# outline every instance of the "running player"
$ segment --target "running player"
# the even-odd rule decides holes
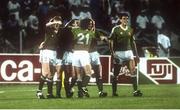
[[[120,25],[115,26],[112,30],[111,33],[109,40],[110,40],[110,48],[111,54],[115,61],[114,68],[114,75],[112,79],[112,95],[114,96],[118,96],[117,91],[117,80],[119,72],[121,67],[125,60],[127,62],[127,66],[130,71],[133,87],[134,90],[133,95],[136,96],[142,96],[142,94],[139,89],[138,91],[137,79],[137,75],[135,69],[135,62],[133,52],[134,50],[135,54],[136,58],[135,58],[137,63],[139,63],[139,57],[137,51],[136,44],[135,44],[133,35],[132,28],[128,26],[128,15],[125,13],[120,13],[119,17],[120,21]]]

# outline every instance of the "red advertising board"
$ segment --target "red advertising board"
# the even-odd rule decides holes
[[[28,54],[0,54],[0,82],[10,83],[19,82],[37,82],[39,78],[41,71],[41,66],[39,62],[39,57],[38,55]]]
[[[31,83],[38,82],[39,78],[41,74],[41,65],[39,62],[39,55],[37,54],[0,54],[0,83]],[[109,83],[110,79],[109,75],[111,66],[110,65],[110,56],[101,56],[102,70],[103,82],[105,83]]]
[[[0,54],[0,83],[37,83],[41,74],[41,65],[39,62],[39,55],[37,54]],[[149,80],[156,84],[162,84],[167,83],[176,84],[180,84],[180,70],[178,64],[180,58],[173,59],[163,58],[150,58],[152,59],[145,58],[141,58],[141,60],[139,64],[138,69],[139,74],[141,74],[139,78],[140,80],[144,78],[146,78],[146,80]],[[103,83],[108,83],[109,85],[111,81],[110,81],[113,69],[112,61],[111,60],[111,56],[107,55],[101,55],[100,59],[102,66],[102,75]],[[130,84],[131,82],[130,77],[128,74],[124,74],[127,70],[126,68],[122,68],[122,71],[120,71],[120,75],[118,79],[118,83],[125,84]],[[90,78],[93,79],[91,82],[95,82],[94,78]],[[145,77],[140,77],[143,75]],[[143,83],[142,81],[139,82]]]
[[[180,73],[179,64],[180,58],[176,57],[174,58],[141,58],[141,60],[139,66],[139,72],[144,75],[144,79],[150,80],[152,82],[156,84],[180,84]]]

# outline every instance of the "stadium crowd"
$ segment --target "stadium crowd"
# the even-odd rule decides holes
[[[178,17],[180,17],[178,14],[176,15],[170,12],[177,10],[179,10],[178,5],[178,0],[168,0],[164,1],[160,0],[152,1],[154,0],[0,0],[0,46],[1,44],[0,51],[2,53],[17,53],[21,52],[25,53],[34,53],[37,47],[37,44],[42,41],[45,31],[45,24],[49,15],[49,11],[55,10],[59,12],[65,24],[72,19],[83,19],[87,17],[95,20],[96,24],[96,28],[100,29],[110,34],[111,28],[119,22],[117,14],[121,12],[127,12],[129,16],[129,24],[133,27],[137,41],[137,46],[141,48],[139,52],[140,56],[145,56],[144,53],[151,52],[150,56],[156,56],[158,48],[157,36],[161,33],[162,30],[165,31],[165,35],[169,37],[171,36],[171,32],[178,32],[177,28],[179,23]],[[101,43],[99,49],[101,54],[109,54],[108,47],[105,43]],[[22,45],[23,51],[20,51],[20,44]],[[165,9],[167,5],[170,8]]]

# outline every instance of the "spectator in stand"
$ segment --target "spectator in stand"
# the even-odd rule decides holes
[[[92,0],[82,0],[82,6],[85,7],[90,7],[90,1]]]
[[[71,19],[71,14],[69,9],[69,5],[67,0],[53,0],[55,1],[51,1],[51,7],[50,5],[51,10],[55,10],[55,11],[59,12],[65,24],[66,23]]]
[[[12,44],[17,48],[15,49],[19,48],[19,34],[20,28],[18,20],[16,19],[14,14],[10,14],[12,15],[9,15],[9,18],[6,24],[6,32],[7,38],[10,42],[14,43]]]
[[[41,0],[43,1],[39,1],[38,13],[39,25],[39,31],[42,35],[43,34],[45,33],[45,29],[46,19],[48,14],[49,8],[49,1],[47,0]]]
[[[112,27],[113,27],[119,23],[119,19],[118,14],[119,10],[118,6],[119,8],[120,2],[118,1],[114,1],[112,5],[111,11],[111,15],[110,20],[111,18],[111,23]]]
[[[88,7],[82,7],[82,11],[80,13],[80,19],[92,18],[92,16],[90,12]]]
[[[113,27],[114,27],[114,26],[119,24],[119,20],[118,13],[127,13],[129,17],[128,20],[128,25],[131,25],[131,15],[129,11],[125,10],[124,5],[123,3],[119,1],[115,1],[112,7],[112,11],[111,14],[112,12],[111,16],[112,14],[111,19],[111,23]]]
[[[135,31],[136,35],[136,38],[137,40],[142,39],[144,38],[148,28],[147,28],[149,24],[149,20],[146,14],[146,11],[148,10],[141,10],[140,14],[136,17],[136,25],[135,23],[136,27],[136,31],[135,29],[136,33]]]
[[[155,13],[152,17],[151,22],[157,30],[157,34],[159,34],[163,27],[165,23],[165,21],[163,17],[161,15],[160,11],[155,11]]]
[[[22,17],[28,18],[27,17],[29,16],[30,12],[32,9],[32,0],[22,0],[20,4],[21,6],[21,13]]]
[[[39,21],[37,15],[36,17],[36,12],[34,9],[28,18],[27,23],[28,21],[28,25],[27,30],[28,35],[33,37],[38,35],[38,27]]]
[[[9,16],[10,15],[14,14],[15,15],[15,19],[19,22],[20,18],[19,13],[20,15],[20,10],[21,6],[20,5],[17,1],[18,0],[10,0],[8,3],[7,7],[9,12]]]
[[[110,26],[109,18],[110,2],[109,0],[91,0],[90,4],[90,8],[92,16],[93,20],[94,19],[96,23],[96,27],[99,28],[106,30],[109,30]]]
[[[80,19],[80,11],[79,7],[76,7],[72,6],[71,9],[71,17],[72,21],[74,19]]]
[[[27,26],[28,24],[27,17],[22,17],[20,20],[19,24],[20,28],[20,36],[22,39],[22,48],[25,48],[25,46],[27,43],[25,41],[27,37]],[[29,41],[28,40],[28,42],[29,42]],[[20,49],[20,51],[21,51],[21,50]]]
[[[163,31],[160,35],[159,33],[157,37],[158,47],[158,56],[161,57],[170,57],[170,50],[171,44],[169,36],[167,30],[163,30]]]
[[[148,24],[149,24],[149,20],[147,16],[146,15],[146,10],[141,10],[140,14],[137,16],[136,21],[136,27],[137,29],[142,31],[146,29]]]
[[[76,6],[74,7],[78,7],[82,4],[81,0],[68,0],[69,6],[69,8],[73,7]]]

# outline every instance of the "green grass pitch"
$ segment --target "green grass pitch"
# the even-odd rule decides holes
[[[95,86],[88,86],[90,97],[91,98],[84,98],[80,99],[76,97],[77,93],[76,89],[75,92],[74,97],[69,99],[65,98],[59,99],[38,99],[35,95],[38,85],[18,85],[12,84],[14,85],[9,85],[1,84],[0,87],[0,109],[180,109],[180,86],[178,85],[155,85],[151,84],[147,85],[140,85],[141,91],[143,92],[143,96],[141,97],[133,97],[132,94],[132,87],[123,85],[118,86],[118,91],[119,97],[112,97],[111,86],[104,86],[104,91],[108,91],[108,96],[105,98],[99,98],[98,95],[97,87]],[[44,93],[46,94],[47,89],[44,89]],[[64,88],[62,91],[64,97]],[[54,90],[55,92],[55,88],[54,86]]]

